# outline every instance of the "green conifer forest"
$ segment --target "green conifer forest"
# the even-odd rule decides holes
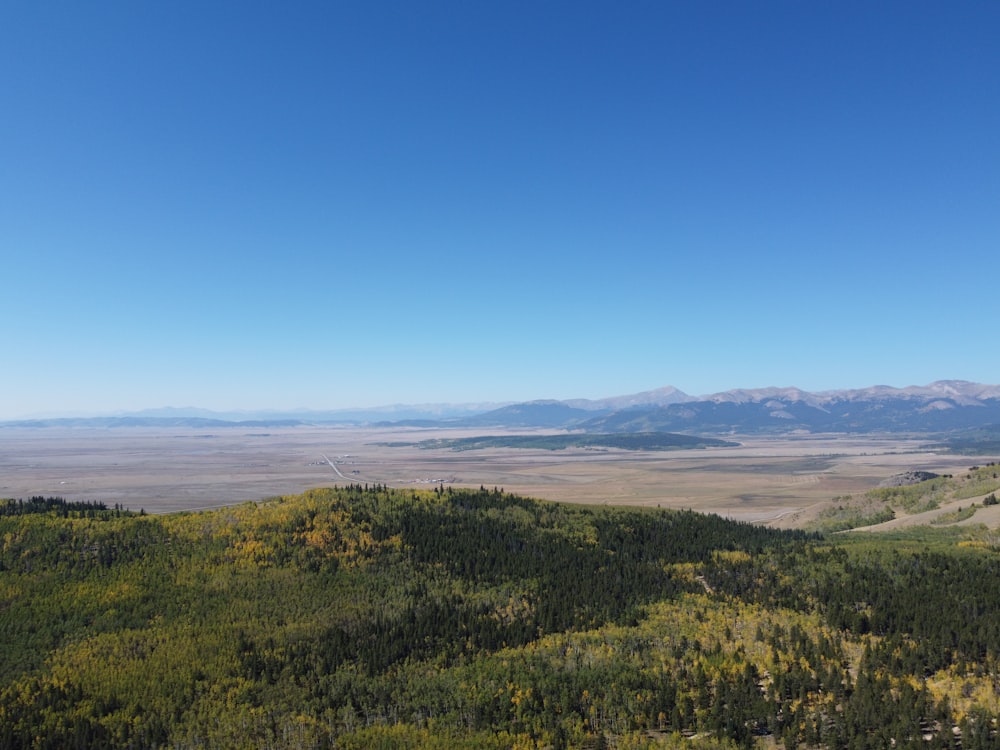
[[[889,537],[784,532],[692,512],[561,505],[522,498],[496,489],[415,491],[352,485],[206,512],[156,516],[44,498],[0,503],[0,748],[963,748],[996,748],[1000,693],[1000,555],[986,529],[925,529]]]

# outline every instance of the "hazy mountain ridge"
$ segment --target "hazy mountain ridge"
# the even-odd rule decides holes
[[[793,388],[738,389],[715,394],[692,401],[629,413],[617,412],[594,419],[580,425],[582,429],[598,431],[628,431],[773,432],[805,431],[810,432],[935,432],[978,427],[1000,420],[1000,387],[948,379],[922,386],[899,388],[885,386],[812,393]]]
[[[721,401],[759,401],[773,398],[789,401],[803,401],[816,407],[843,401],[902,399],[922,400],[947,399],[961,405],[976,405],[985,400],[1000,398],[1000,385],[988,385],[959,380],[942,380],[923,386],[910,386],[899,388],[883,385],[877,385],[865,388],[809,392],[792,387],[784,388],[738,389],[710,395],[692,400]]]
[[[607,410],[584,409],[572,406],[567,402],[546,400],[514,404],[471,417],[460,420],[462,426],[492,426],[500,424],[509,427],[550,427],[554,428],[571,426],[592,419],[596,413],[606,413]]]
[[[500,401],[474,404],[451,404],[391,405],[350,409],[318,410],[299,409],[277,410],[216,411],[194,407],[167,407],[105,415],[71,416],[47,416],[15,420],[0,421],[0,426],[15,427],[104,427],[167,426],[190,427],[235,426],[287,426],[317,424],[367,424],[375,422],[397,423],[407,420],[431,424],[474,416],[506,405]]]
[[[125,428],[167,428],[172,427],[195,428],[227,428],[236,427],[259,428],[289,427],[308,424],[300,420],[290,419],[251,419],[239,420],[199,417],[145,417],[124,416],[120,417],[84,417],[37,419],[0,422],[0,427],[16,427],[39,428],[53,427],[102,429]]]
[[[925,386],[892,387],[878,384],[867,388],[810,392],[794,387],[774,387],[731,390],[694,398],[672,387],[627,396],[598,400],[543,401],[515,404],[459,421],[462,426],[540,427],[574,429],[590,432],[708,432],[712,433],[863,432],[937,432],[973,428],[1000,421],[1000,386],[945,379]]]
[[[658,405],[660,406],[697,400],[697,398],[689,395],[673,386],[666,386],[661,388],[628,395],[593,400],[583,399],[576,399],[560,402],[573,407],[586,410],[608,410],[612,411]]]
[[[1000,386],[957,380],[941,380],[922,386],[895,387],[879,385],[858,389],[809,392],[792,386],[729,390],[697,398],[670,386],[634,394],[599,399],[541,400],[513,403],[394,405],[359,409],[220,412],[191,408],[164,408],[111,416],[38,419],[1,422],[2,426],[49,427],[268,427],[326,424],[353,424],[480,428],[485,427],[571,429],[592,432],[782,433],[795,432],[943,432],[1000,423]]]

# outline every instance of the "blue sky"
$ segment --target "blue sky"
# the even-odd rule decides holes
[[[993,2],[758,2],[84,3],[6,2],[0,10],[0,345],[0,418],[180,406],[228,409],[359,407],[393,403],[467,402],[611,396],[672,384],[693,395],[740,387],[795,385],[809,390],[923,383],[945,378],[1000,382],[1000,346],[996,346],[1000,266],[1000,4]]]

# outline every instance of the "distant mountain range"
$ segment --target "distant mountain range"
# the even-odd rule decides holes
[[[795,388],[738,389],[695,398],[671,386],[641,393],[597,400],[578,399],[562,401],[544,400],[512,404],[489,404],[394,406],[357,410],[223,413],[196,409],[159,409],[107,417],[27,420],[0,423],[4,426],[137,427],[176,426],[206,428],[241,426],[254,428],[339,423],[439,427],[490,428],[557,428],[593,433],[672,432],[701,434],[822,432],[859,433],[884,432],[945,432],[1000,424],[1000,386],[945,379],[923,386],[900,388],[881,386],[852,390],[808,392]]]
[[[775,388],[730,391],[695,400],[666,406],[618,411],[583,422],[580,429],[603,432],[664,431],[714,433],[750,433],[829,432],[852,433],[890,432],[942,432],[1000,423],[1000,387],[957,381],[938,381],[927,386],[898,389],[880,385],[864,389],[811,393],[792,388]]]
[[[223,427],[276,427],[315,424],[370,424],[378,422],[393,423],[414,420],[435,424],[444,421],[468,418],[499,407],[501,404],[493,402],[476,404],[450,404],[394,405],[367,408],[332,410],[309,410],[215,411],[193,407],[168,407],[101,416],[45,417],[7,421],[0,421],[0,427],[49,427],[53,426],[103,428],[134,427],[189,427],[200,428]]]
[[[878,386],[862,389],[810,393],[796,388],[739,389],[700,397],[692,397],[672,387],[600,401],[536,401],[511,405],[448,423],[455,426],[524,428],[533,427],[564,428],[593,433],[649,432],[727,433],[858,432],[944,432],[1000,423],[1000,386],[952,380],[904,388]]]

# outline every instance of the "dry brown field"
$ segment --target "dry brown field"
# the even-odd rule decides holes
[[[285,428],[75,428],[0,428],[0,497],[60,496],[70,500],[90,500],[158,513],[209,508],[351,482],[422,488],[444,485],[499,487],[528,496],[567,502],[694,509],[744,520],[783,526],[801,525],[837,496],[863,492],[889,476],[911,468],[952,474],[984,459],[937,454],[924,447],[926,440],[902,437],[812,435],[787,437],[732,437],[740,447],[674,451],[492,449],[469,451],[419,448],[416,444],[426,439],[483,434],[466,430],[304,426]]]

